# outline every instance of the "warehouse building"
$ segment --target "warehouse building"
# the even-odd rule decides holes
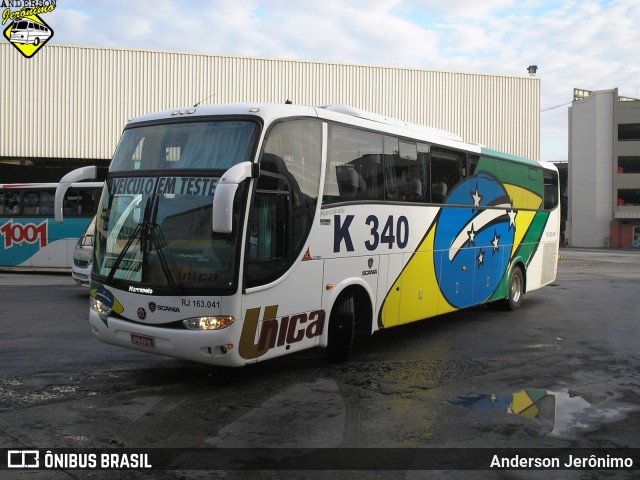
[[[55,181],[66,171],[89,164],[106,168],[126,120],[141,114],[184,106],[237,102],[286,102],[311,105],[343,104],[410,122],[427,125],[460,135],[466,140],[509,153],[539,160],[540,144],[540,79],[533,76],[510,76],[475,74],[416,69],[141,50],[77,46],[47,45],[31,58],[22,57],[7,41],[0,44],[0,68],[2,72],[0,114],[0,183],[15,181]]]
[[[632,98],[619,96],[617,89],[597,91],[574,89],[574,100],[569,110],[569,206],[567,226],[568,244],[575,247],[640,247],[640,100]]]

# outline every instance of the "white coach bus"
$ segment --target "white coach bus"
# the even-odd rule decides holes
[[[91,293],[90,324],[96,337],[107,344],[217,365],[240,366],[312,347],[325,347],[336,361],[347,360],[355,333],[366,334],[487,302],[501,302],[513,309],[520,307],[523,295],[555,280],[559,238],[558,175],[554,165],[504,154],[465,142],[454,135],[338,105],[319,107],[269,104],[211,105],[158,113],[134,119],[127,124],[112,161],[97,214]]]

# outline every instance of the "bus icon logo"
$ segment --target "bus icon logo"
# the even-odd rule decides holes
[[[39,468],[39,450],[8,450],[7,457],[7,468]]]
[[[4,37],[26,58],[30,58],[36,54],[52,37],[54,33],[50,26],[36,14],[16,19],[4,30]]]

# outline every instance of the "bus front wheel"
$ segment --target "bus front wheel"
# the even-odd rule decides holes
[[[513,270],[511,276],[509,287],[509,295],[506,301],[507,306],[509,310],[516,310],[521,306],[524,293],[524,276],[520,267],[516,266]]]
[[[338,363],[343,363],[347,361],[352,347],[354,335],[355,325],[354,300],[352,296],[347,296],[338,300],[334,307],[330,316],[328,329],[328,347],[327,345],[328,355],[330,360]]]

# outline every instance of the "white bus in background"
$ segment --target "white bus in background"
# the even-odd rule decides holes
[[[334,360],[347,360],[355,333],[367,334],[479,304],[497,301],[514,310],[520,306],[524,294],[551,283],[556,277],[559,234],[558,173],[552,164],[524,159],[465,142],[457,136],[341,106],[314,107],[269,104],[211,105],[163,112],[134,119],[127,124],[112,161],[97,214],[89,316],[93,334],[103,342],[137,350],[218,365],[239,366],[314,347],[326,347]],[[68,176],[67,183],[88,177],[84,170]]]
[[[92,264],[93,251],[95,227],[95,216],[87,228],[87,229],[77,241],[73,257],[72,278],[78,286],[88,287],[90,285]]]
[[[46,26],[32,20],[24,18],[13,22],[10,35],[10,42],[15,43],[29,44],[38,45],[51,37],[52,31]]]

